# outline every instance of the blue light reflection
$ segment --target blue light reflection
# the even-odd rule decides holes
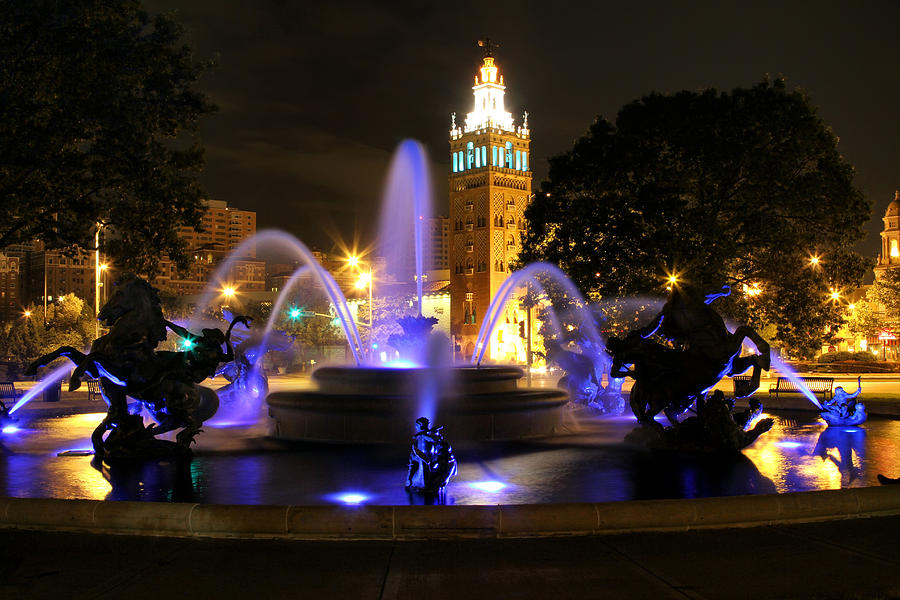
[[[495,493],[500,491],[507,487],[507,484],[499,481],[481,481],[479,482],[472,482],[467,485],[470,487],[481,491]]]

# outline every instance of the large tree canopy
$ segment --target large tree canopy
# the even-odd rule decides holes
[[[724,306],[731,315],[756,326],[776,325],[776,339],[806,354],[816,348],[841,321],[842,306],[828,299],[830,291],[859,283],[869,262],[848,249],[863,236],[862,226],[870,216],[871,205],[853,183],[853,169],[838,153],[837,140],[802,92],[786,90],[781,79],[728,93],[684,91],[673,95],[651,94],[622,108],[614,124],[600,117],[570,151],[551,159],[549,176],[525,213],[528,223],[520,261],[545,260],[559,265],[591,299],[662,292],[667,275],[676,273],[679,280],[713,292],[726,282],[736,291]],[[822,256],[819,267],[810,267],[810,255]]]
[[[40,238],[50,248],[93,248],[97,222],[110,232],[101,246],[120,268],[153,275],[161,252],[181,260],[183,247],[176,234],[181,226],[200,226],[201,192],[196,181],[203,162],[202,150],[192,138],[199,119],[214,108],[194,86],[206,65],[192,60],[190,49],[181,43],[182,28],[168,16],[149,16],[136,0],[0,0],[0,248]]]

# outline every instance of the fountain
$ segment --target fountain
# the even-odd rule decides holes
[[[193,461],[150,461],[130,470],[77,458],[101,414],[46,417],[16,408],[17,425],[0,439],[5,456],[0,482],[7,497],[0,499],[0,526],[69,527],[189,535],[218,535],[398,538],[408,535],[541,535],[561,533],[589,534],[620,528],[675,528],[868,514],[900,507],[900,499],[887,498],[876,490],[843,490],[845,501],[829,501],[829,492],[802,503],[784,493],[877,485],[876,472],[897,473],[892,461],[900,447],[894,421],[871,419],[865,427],[825,427],[805,414],[772,415],[772,429],[741,452],[715,455],[650,452],[621,443],[636,424],[632,415],[597,415],[567,405],[567,394],[554,388],[520,388],[521,368],[483,364],[481,357],[506,303],[518,288],[540,291],[545,277],[578,309],[564,314],[562,304],[545,304],[546,326],[560,335],[572,323],[587,342],[585,348],[566,350],[587,358],[605,342],[584,304],[565,276],[546,265],[532,265],[512,275],[486,311],[476,353],[470,365],[452,366],[446,338],[423,334],[420,303],[414,307],[405,335],[426,337],[422,351],[403,366],[381,365],[368,353],[340,289],[300,241],[285,233],[268,231],[248,243],[276,245],[304,262],[276,302],[268,323],[249,339],[242,373],[261,368],[261,357],[276,334],[276,319],[286,309],[287,290],[309,275],[324,290],[346,335],[352,366],[323,366],[313,373],[316,390],[275,391],[267,396],[271,437],[254,427],[264,409],[260,393],[241,398],[241,386],[232,386],[234,411],[217,414],[198,441]],[[430,424],[441,424],[455,447],[443,449],[444,463],[429,474],[407,466],[416,420],[425,417],[418,428],[428,433],[435,457],[442,438]],[[468,505],[465,509],[404,506],[429,502],[403,488],[438,490],[454,470],[457,474],[440,503]],[[63,367],[40,383],[49,386],[68,372]],[[44,497],[75,499],[48,509]],[[710,410],[722,417],[722,398],[715,395]],[[414,215],[427,214],[413,201],[403,209]],[[212,306],[217,291],[210,289],[203,302]],[[112,499],[152,501],[160,503],[99,502]],[[616,502],[642,500],[618,511]],[[431,524],[408,526],[406,518]],[[355,442],[328,445],[306,441]],[[714,501],[717,511],[700,510]],[[692,498],[714,497],[700,505]],[[400,160],[415,165],[422,157]],[[199,318],[185,329],[196,331]]]
[[[400,335],[393,342],[402,344],[404,362],[396,366],[371,364],[321,367],[312,374],[318,390],[276,392],[268,396],[269,414],[274,418],[274,436],[285,439],[342,442],[398,442],[408,439],[412,421],[422,416],[442,423],[456,440],[507,440],[550,435],[561,428],[566,394],[556,389],[523,389],[516,386],[523,373],[519,367],[474,365],[450,368],[449,342],[432,335],[409,333],[415,329],[423,329],[428,316],[422,314],[423,251],[422,226],[431,211],[425,153],[418,143],[408,141],[401,144],[391,165],[381,219],[380,252],[387,257],[385,279],[416,282],[417,314],[400,319],[409,338],[419,338],[410,344]],[[487,333],[495,324],[499,309],[515,286],[508,286],[492,301],[492,320]],[[413,246],[408,243],[410,229],[415,232]],[[346,306],[342,297],[331,300]],[[524,281],[522,275],[513,280]]]

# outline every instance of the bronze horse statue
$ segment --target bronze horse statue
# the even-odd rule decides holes
[[[98,314],[98,319],[110,331],[94,341],[88,354],[66,345],[39,358],[28,367],[26,373],[35,373],[39,367],[61,357],[70,359],[76,366],[69,383],[69,391],[77,390],[84,373],[99,379],[102,395],[108,406],[107,415],[92,434],[92,442],[97,456],[103,457],[113,449],[122,454],[141,454],[139,447],[150,448],[156,435],[182,428],[175,438],[182,451],[189,448],[204,422],[213,416],[218,408],[218,397],[213,390],[197,385],[214,372],[220,363],[233,360],[230,338],[232,328],[239,322],[248,327],[250,320],[245,317],[234,317],[225,335],[217,329],[205,329],[199,337],[164,318],[156,289],[136,276],[126,275],[116,283],[116,290]],[[168,329],[192,343],[192,348],[185,352],[155,351],[160,342],[166,339]],[[137,399],[158,422],[145,428],[140,415],[129,415],[127,397]],[[111,432],[107,440],[103,438],[107,431]],[[221,348],[224,343],[227,350],[223,353]]]
[[[738,394],[743,397],[748,396],[758,388],[762,370],[768,370],[770,363],[769,344],[750,327],[742,326],[730,333],[721,317],[708,305],[712,300],[725,294],[712,294],[704,302],[683,287],[673,286],[671,296],[650,326],[630,332],[623,338],[610,337],[606,348],[613,358],[611,377],[631,376],[635,381],[631,394],[631,407],[640,424],[660,427],[653,419],[662,410],[673,425],[678,425],[677,416],[705,397],[709,390],[723,377],[739,374],[753,367],[750,383]],[[744,339],[751,339],[761,354],[740,356]],[[664,344],[654,340],[655,335],[663,339]]]

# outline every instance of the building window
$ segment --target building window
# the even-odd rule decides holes
[[[466,149],[466,169],[472,169],[474,164],[474,146],[473,142],[468,142]]]
[[[893,238],[890,242],[890,257],[895,258],[900,257],[900,248],[898,248],[898,240]]]
[[[476,148],[475,155],[475,167],[478,168],[482,166],[481,161],[481,152],[477,149]]]
[[[481,162],[483,166],[487,166],[487,151],[486,146],[482,146],[481,149]]]
[[[458,158],[456,153],[454,151],[453,155],[452,164],[452,172],[456,173],[458,170]]]
[[[517,170],[521,170],[521,152],[517,149],[515,152],[515,169]]]
[[[528,170],[528,154],[525,150],[522,153],[522,168],[523,172]]]
[[[513,168],[513,153],[512,142],[506,142],[506,168]]]
[[[492,165],[497,167],[498,155],[497,147],[492,145]]]

